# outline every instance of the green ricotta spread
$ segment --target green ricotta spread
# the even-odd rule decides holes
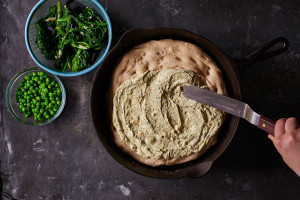
[[[122,141],[125,143],[141,157],[146,158],[164,159],[169,160],[173,158],[188,156],[194,153],[200,152],[215,143],[216,135],[224,120],[224,114],[220,111],[216,109],[196,102],[188,99],[183,96],[182,85],[191,85],[207,89],[208,87],[200,81],[194,72],[189,71],[177,68],[168,68],[154,71],[147,71],[140,76],[128,80],[122,83],[116,90],[113,100],[113,124]]]

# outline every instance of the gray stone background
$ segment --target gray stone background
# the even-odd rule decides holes
[[[200,178],[193,179],[187,178],[164,180],[144,177],[128,170],[112,159],[100,143],[91,123],[89,107],[89,90],[96,70],[82,76],[70,78],[60,77],[66,88],[68,97],[65,108],[61,116],[51,124],[41,127],[32,127],[20,124],[10,115],[5,104],[5,90],[9,81],[16,73],[25,68],[36,66],[27,51],[24,38],[24,29],[27,16],[37,1],[31,0],[0,0],[0,99],[1,170],[2,172],[3,190],[12,194],[14,198],[33,200],[37,199],[60,200],[74,199],[78,200],[111,199],[266,199],[300,199],[300,179],[283,162],[264,132],[241,119],[235,136],[228,148],[214,164],[209,173]],[[113,27],[113,45],[123,33],[132,28],[176,27],[185,29],[206,37],[230,56],[236,58],[244,57],[260,47],[265,43],[279,36],[286,37],[290,43],[288,51],[274,58],[256,64],[247,68],[241,77],[241,86],[243,101],[249,103],[254,110],[275,120],[284,117],[294,116],[300,119],[300,2],[296,0],[253,0],[247,1],[229,0],[225,1],[193,0],[101,0],[111,19]]]

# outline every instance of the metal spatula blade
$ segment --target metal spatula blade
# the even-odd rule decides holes
[[[275,122],[265,117],[258,114],[251,109],[248,104],[229,97],[218,94],[205,89],[200,88],[195,86],[183,86],[184,97],[198,102],[218,109],[231,114],[245,119],[249,122],[255,125],[265,131],[273,135],[274,131]]]

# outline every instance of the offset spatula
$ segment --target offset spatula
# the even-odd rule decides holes
[[[205,89],[200,88],[195,86],[183,86],[184,97],[198,102],[218,109],[231,114],[245,119],[249,122],[255,125],[259,128],[273,135],[274,135],[274,130],[275,122],[265,117],[258,114],[251,109],[247,104],[229,97],[218,94]]]

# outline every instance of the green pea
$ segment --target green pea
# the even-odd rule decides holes
[[[15,100],[18,104],[19,110],[23,113],[26,118],[33,116],[34,120],[40,120],[44,118],[49,118],[54,115],[58,108],[57,108],[61,103],[61,91],[57,82],[48,77],[46,73],[42,72],[33,72],[25,77],[21,80],[19,86],[16,90],[15,96]]]

